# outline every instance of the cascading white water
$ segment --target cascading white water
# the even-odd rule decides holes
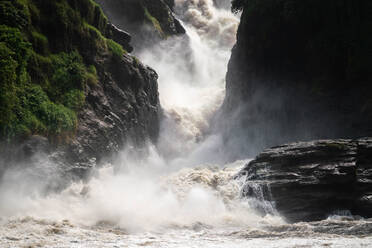
[[[161,154],[167,158],[174,159],[176,164],[180,164],[188,166],[204,162],[216,161],[221,143],[220,137],[215,135],[206,137],[205,133],[209,126],[209,120],[222,103],[224,97],[225,77],[231,49],[235,42],[236,33],[239,21],[238,17],[233,15],[228,9],[217,9],[212,0],[201,0],[195,1],[175,0],[175,11],[179,19],[183,22],[187,35],[170,39],[140,53],[140,58],[146,63],[155,68],[159,75],[159,89],[161,103],[166,112],[166,118],[162,121],[160,138],[157,146]]]
[[[142,159],[135,155],[133,150],[125,149],[116,161],[99,170],[88,183],[75,183],[61,193],[45,197],[34,192],[42,192],[45,185],[28,181],[19,183],[22,178],[28,178],[28,171],[9,171],[6,176],[9,180],[4,181],[0,191],[1,199],[0,212],[9,216],[33,216],[38,218],[60,220],[67,219],[76,223],[90,226],[103,222],[118,226],[129,232],[154,231],[177,227],[190,228],[197,224],[213,227],[239,226],[248,224],[255,227],[262,218],[251,210],[246,202],[239,199],[239,191],[241,186],[238,181],[231,180],[238,169],[243,166],[244,161],[229,165],[225,165],[226,169],[222,170],[204,163],[214,162],[215,152],[221,144],[217,138],[206,134],[209,124],[209,119],[222,103],[225,85],[224,81],[231,48],[235,41],[235,36],[239,19],[228,10],[216,8],[212,0],[202,0],[196,1],[176,0],[175,10],[187,30],[187,36],[173,37],[136,55],[143,61],[153,67],[159,73],[159,93],[166,117],[163,121],[158,145],[149,144],[149,156]]]
[[[225,84],[224,80],[231,49],[234,43],[239,18],[230,13],[228,0],[175,0],[175,11],[187,30],[188,37],[172,37],[149,49],[138,53],[139,58],[158,72],[160,98],[167,117],[163,120],[158,144],[148,144],[149,155],[143,159],[130,149],[125,149],[115,162],[100,169],[90,181],[75,183],[60,193],[46,196],[39,193],[47,186],[33,175],[33,169],[8,171],[0,187],[0,247],[194,247],[316,247],[348,245],[361,246],[370,243],[371,239],[340,238],[329,229],[322,229],[328,239],[320,238],[316,230],[323,223],[287,225],[278,216],[262,216],[254,211],[248,201],[239,198],[243,182],[231,179],[247,161],[238,161],[232,164],[218,165],[222,143],[219,135],[208,135],[209,120],[223,101]],[[324,226],[337,225],[353,234],[357,230],[348,230],[348,224],[338,220],[326,220]],[[53,174],[53,164],[43,160],[38,169]],[[366,229],[368,222],[359,222]],[[220,8],[215,7],[215,2],[219,3]],[[276,240],[271,237],[281,238]]]

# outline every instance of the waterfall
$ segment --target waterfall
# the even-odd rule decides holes
[[[245,160],[230,164],[219,164],[221,138],[217,135],[208,133],[210,119],[223,102],[225,83],[225,76],[231,49],[235,42],[235,37],[238,25],[238,17],[232,14],[229,9],[217,8],[212,0],[175,0],[175,12],[185,27],[187,35],[171,37],[136,54],[142,61],[155,69],[159,75],[159,91],[161,103],[165,113],[161,126],[161,133],[157,144],[148,144],[147,155],[128,146],[121,153],[115,161],[94,172],[91,180],[87,182],[76,182],[62,192],[46,196],[33,192],[33,188],[43,190],[43,182],[35,182],[22,179],[27,177],[23,171],[8,172],[8,181],[3,182],[0,192],[1,199],[9,204],[0,204],[0,212],[8,216],[23,215],[58,220],[67,219],[79,224],[91,226],[97,223],[110,223],[131,232],[168,229],[176,226],[191,228],[196,224],[216,227],[257,225],[263,217],[256,213],[239,194],[243,185],[241,181],[232,178],[244,164]]]
[[[239,21],[237,16],[233,15],[229,10],[216,8],[212,0],[201,0],[195,1],[175,0],[175,13],[186,29],[186,36],[172,37],[154,46],[139,52],[138,56],[147,64],[153,67],[159,73],[159,91],[161,104],[165,111],[165,118],[162,122],[160,137],[157,146],[162,156],[176,164],[184,166],[191,166],[203,162],[213,162],[217,160],[218,150],[221,146],[221,137],[208,135],[210,119],[222,103],[224,96],[226,71],[231,49],[235,42],[236,33]]]

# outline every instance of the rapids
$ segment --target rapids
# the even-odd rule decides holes
[[[259,196],[262,192],[257,188],[257,199],[244,199],[240,197],[244,179],[234,181],[235,176],[248,160],[224,163],[225,154],[221,154],[222,140],[218,134],[209,132],[211,118],[222,103],[224,97],[225,79],[230,52],[234,44],[239,18],[230,12],[228,0],[176,0],[175,12],[185,27],[188,37],[172,37],[146,50],[137,52],[136,56],[156,70],[159,75],[159,94],[165,117],[161,124],[161,133],[157,144],[148,144],[147,155],[136,151],[128,145],[113,163],[107,164],[92,174],[92,178],[87,182],[76,182],[59,193],[45,194],[48,183],[58,178],[58,172],[48,159],[41,156],[37,165],[22,171],[16,169],[8,171],[0,187],[0,247],[197,247],[369,247],[372,243],[372,221],[349,216],[332,216],[321,222],[288,224],[274,211],[272,203],[261,201]],[[257,204],[263,208],[271,211],[257,211]]]

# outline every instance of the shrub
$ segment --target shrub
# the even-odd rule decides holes
[[[0,42],[0,114],[0,138],[6,136],[12,120],[16,119],[12,110],[15,105],[17,105],[17,98],[15,92],[15,82],[17,78],[16,70],[18,66],[18,62],[13,59],[14,53],[8,48],[4,42]]]
[[[76,113],[61,104],[57,104],[50,101],[48,97],[39,85],[33,85],[31,86],[27,86],[24,91],[22,90],[19,95],[21,102],[19,112],[19,123],[13,126],[26,126],[30,133],[36,133],[45,132],[49,135],[57,135],[63,132],[72,132],[76,129],[77,121]]]
[[[52,90],[56,90],[55,94],[58,95],[71,89],[80,89],[80,90],[84,89],[85,84],[87,76],[87,72],[84,64],[80,55],[77,51],[74,51],[70,53],[61,53],[56,55],[52,55],[52,60],[54,73],[51,79],[52,85],[53,83],[54,89]]]
[[[22,77],[25,71],[27,65],[27,61],[31,53],[31,45],[29,42],[25,41],[24,40],[19,29],[10,27],[4,25],[0,25],[0,42],[4,42],[8,48],[12,50],[12,57],[18,64],[17,70],[18,80]]]
[[[50,139],[60,141],[74,134],[77,124],[77,114],[85,104],[85,96],[84,91],[87,84],[94,85],[98,84],[97,71],[93,65],[87,67],[83,61],[92,63],[91,54],[110,51],[115,58],[121,58],[125,50],[117,43],[104,37],[108,21],[101,9],[93,0],[61,0],[55,1],[33,0],[0,0],[0,140],[6,140],[11,141],[32,134],[38,134],[46,136]],[[80,54],[85,54],[84,60]]]
[[[26,5],[20,1],[14,0],[12,1],[1,1],[0,4],[0,24],[6,25],[12,27],[19,28],[23,28],[27,26],[29,24],[30,20],[30,14]]]
[[[83,90],[73,89],[64,94],[62,98],[62,102],[64,106],[77,112],[78,111],[82,108],[85,102],[85,96]]]

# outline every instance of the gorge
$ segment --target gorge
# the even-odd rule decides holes
[[[370,88],[370,37],[366,31],[369,26],[368,14],[371,9],[368,1],[347,1],[233,0],[213,0],[63,0],[53,1],[31,0],[0,0],[0,75],[1,79],[0,108],[0,247],[357,247],[369,247],[372,243],[372,170]]]

